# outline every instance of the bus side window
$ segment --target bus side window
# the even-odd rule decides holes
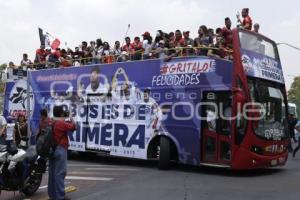
[[[223,92],[210,92],[206,94],[205,99],[205,103],[203,116],[204,116],[206,120],[205,119],[206,128],[213,132],[224,135],[230,135],[232,130],[231,124],[232,118],[232,97],[231,92],[225,91],[221,91]]]
[[[217,119],[216,112],[213,108],[214,107],[208,107],[206,111],[206,116],[207,128],[211,131],[216,132],[217,123]]]
[[[204,124],[204,127],[208,129],[209,131],[216,132],[217,126],[217,113],[216,98],[216,94],[213,92],[208,92],[207,94],[206,92],[203,99],[204,103],[202,113],[203,120]]]
[[[225,100],[220,105],[221,119],[220,117],[221,128],[221,132],[219,133],[226,135],[230,135],[231,133],[232,109],[232,98],[230,94],[227,95],[229,96],[225,95],[229,98],[226,99],[226,98],[227,97],[221,98]]]

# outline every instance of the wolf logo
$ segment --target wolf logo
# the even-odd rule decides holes
[[[27,96],[27,90],[21,87],[16,87],[16,89],[15,93],[12,94],[9,98],[10,101],[15,104],[21,104],[24,110],[25,108],[25,103],[28,97]],[[33,96],[31,92],[30,97],[31,99]]]

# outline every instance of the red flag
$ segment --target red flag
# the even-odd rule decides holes
[[[51,44],[51,49],[55,50],[56,49],[60,46],[60,40],[56,38],[55,37],[55,41],[54,39],[53,42]]]

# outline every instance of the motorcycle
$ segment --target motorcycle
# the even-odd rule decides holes
[[[44,159],[40,158],[37,154],[34,146],[29,146],[28,148],[24,149],[10,148],[5,145],[0,145],[0,195],[2,190],[13,191],[19,191],[27,196],[31,196],[37,191],[40,186],[42,179],[43,174],[46,169],[46,165]]]

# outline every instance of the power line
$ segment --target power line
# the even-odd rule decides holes
[[[284,44],[282,45],[286,45],[297,50],[300,50],[300,48],[299,48],[295,46],[284,42],[279,42],[281,43],[276,43],[277,46]]]

